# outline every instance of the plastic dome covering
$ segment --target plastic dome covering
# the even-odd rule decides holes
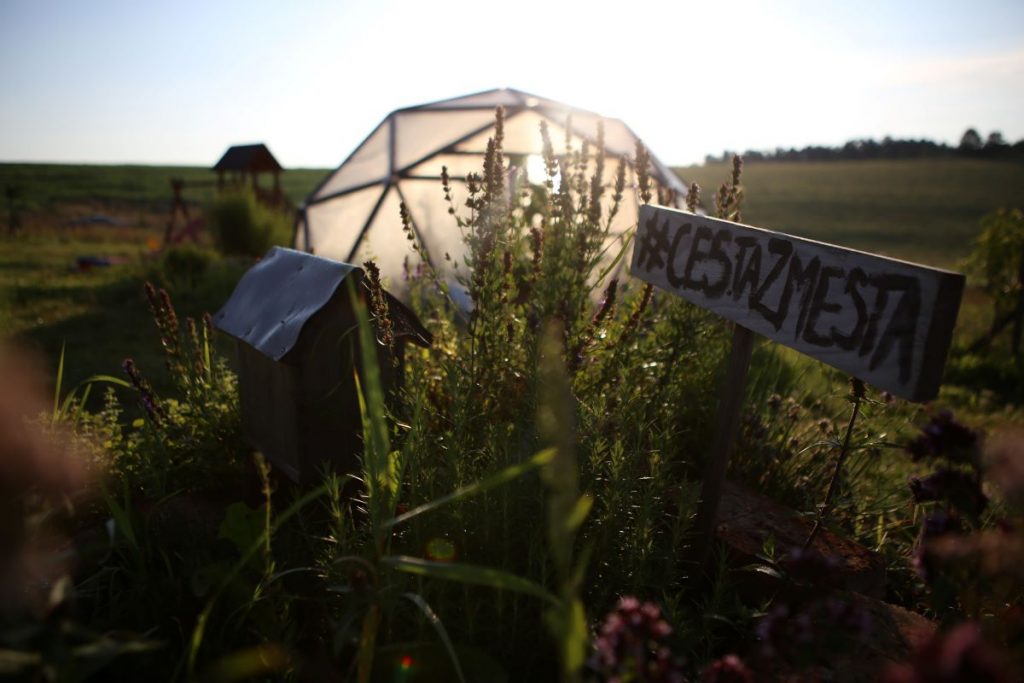
[[[461,264],[464,251],[461,233],[448,211],[440,181],[442,167],[447,166],[457,210],[466,198],[464,177],[471,172],[482,173],[484,154],[495,125],[495,109],[500,105],[505,111],[503,148],[506,168],[515,167],[530,172],[530,182],[543,182],[544,176],[534,179],[535,168],[543,168],[540,123],[546,120],[555,154],[581,149],[584,140],[595,150],[599,121],[603,121],[607,165],[604,178],[610,198],[618,158],[627,157],[627,190],[611,230],[611,239],[620,239],[635,226],[639,202],[633,165],[637,136],[621,121],[511,89],[498,89],[398,110],[388,115],[337,169],[326,177],[299,209],[294,242],[295,248],[349,263],[360,264],[371,258],[376,261],[388,286],[400,298],[403,293],[403,261],[414,267],[419,258],[402,232],[399,206],[406,203],[417,237],[431,263],[447,280],[453,277],[444,258],[445,252]],[[687,187],[652,154],[652,179],[657,188],[672,191],[682,199]]]

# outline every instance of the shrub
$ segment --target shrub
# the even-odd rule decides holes
[[[291,220],[286,214],[262,204],[250,190],[243,189],[223,192],[206,210],[207,219],[219,249],[227,255],[261,256],[274,245],[288,245],[291,241]]]
[[[983,290],[992,298],[994,309],[992,328],[989,333],[989,341],[1008,324],[1014,324],[1013,352],[1019,354],[1022,319],[1024,315],[1024,213],[1019,209],[1009,210],[1001,209],[986,215],[981,222],[982,231],[976,242],[967,263],[970,272],[980,279]]]
[[[163,272],[169,282],[182,287],[191,287],[206,273],[208,269],[220,259],[219,253],[212,249],[189,243],[171,246],[162,255],[160,265]]]
[[[446,181],[442,189],[468,245],[467,267],[453,284],[429,269],[409,268],[414,301],[434,332],[435,346],[409,359],[408,424],[401,446],[404,465],[403,501],[414,507],[521,462],[551,442],[539,414],[552,385],[540,371],[544,331],[555,326],[568,385],[556,403],[562,407],[556,430],[576,454],[578,487],[593,500],[593,508],[579,532],[576,550],[589,559],[579,587],[590,614],[605,613],[627,592],[645,600],[676,594],[686,572],[680,562],[681,548],[697,496],[692,480],[710,424],[717,384],[715,378],[726,349],[725,327],[710,315],[676,297],[658,295],[651,287],[616,277],[614,266],[627,245],[609,242],[609,215],[627,190],[649,200],[653,189],[639,148],[638,188],[625,187],[626,160],[605,159],[601,150],[573,149],[557,155],[550,140],[546,145],[547,181],[538,187],[503,167],[501,113],[482,173],[469,175],[465,196],[456,198]],[[522,478],[492,493],[449,506],[427,520],[415,519],[403,536],[401,546],[418,555],[440,538],[468,563],[495,566],[542,585],[553,585],[565,560],[546,535],[544,489],[534,479]],[[457,617],[447,625],[454,638],[472,641],[512,668],[513,680],[552,671],[554,654],[541,628],[507,629],[505,623],[541,623],[544,607],[535,599],[507,593],[495,595],[433,581],[419,588],[442,618]],[[456,283],[467,292],[473,308],[463,315],[445,296]],[[408,235],[417,248],[407,213],[402,211]]]

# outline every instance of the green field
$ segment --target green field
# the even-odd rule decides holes
[[[246,264],[222,263],[209,273],[205,282],[182,287],[166,281],[154,247],[160,244],[173,202],[170,178],[210,182],[217,178],[208,168],[124,165],[0,164],[0,189],[15,188],[17,194],[13,208],[4,193],[0,210],[0,339],[11,337],[43,354],[50,367],[55,368],[61,349],[66,347],[66,381],[73,384],[95,373],[118,373],[122,359],[133,355],[159,386],[163,379],[163,364],[153,343],[155,334],[141,286],[147,279],[176,290],[184,314],[195,316],[218,309]],[[290,169],[281,175],[282,189],[292,203],[299,203],[328,172],[318,169]],[[213,186],[187,188],[183,195],[193,216],[215,196]],[[76,264],[83,256],[110,259],[114,266],[82,270]],[[18,212],[22,229],[15,238],[8,235],[11,208]]]
[[[942,267],[955,267],[958,261],[969,253],[981,217],[997,207],[1024,206],[1024,164],[960,159],[827,162],[758,162],[745,164],[742,183],[745,189],[743,222],[763,227]],[[685,181],[701,185],[704,205],[713,209],[712,195],[731,171],[724,163],[675,168]]]
[[[1024,205],[1024,164],[992,161],[943,159],[833,162],[756,162],[745,165],[743,183],[746,191],[744,221],[759,226],[949,268],[968,253],[981,216],[997,207]],[[215,175],[207,169],[195,167],[72,165],[51,164],[0,164],[0,186],[19,188],[17,204],[31,226],[33,215],[59,213],[63,221],[73,219],[69,206],[84,216],[90,211],[118,210],[127,215],[126,223],[152,228],[163,222],[172,200],[169,178],[175,177],[191,181],[211,181]],[[729,175],[725,164],[677,167],[676,172],[688,182],[695,181],[703,187],[704,205],[711,206],[713,192]],[[298,203],[328,174],[328,169],[290,169],[281,176],[283,190],[293,203]],[[187,189],[185,199],[199,205],[212,198],[212,188]]]
[[[4,337],[14,335],[41,351],[54,367],[62,345],[67,345],[69,379],[77,380],[97,372],[115,372],[120,359],[153,347],[141,342],[152,333],[140,287],[146,278],[158,278],[161,273],[151,249],[161,238],[171,204],[170,177],[211,181],[215,175],[206,168],[184,167],[31,164],[0,164],[0,186],[20,188],[17,204],[24,230],[17,238],[7,237],[8,205],[0,213],[0,322]],[[764,162],[749,164],[744,168],[744,222],[938,266],[955,268],[969,251],[980,217],[996,207],[1024,205],[1024,165],[970,160],[931,160],[923,161],[803,162]],[[221,265],[217,278],[179,294],[189,315],[218,308],[244,264]],[[703,205],[713,209],[712,191],[728,176],[725,164],[677,168],[679,175],[704,187]],[[283,190],[297,203],[321,181],[328,170],[294,169],[282,174]],[[962,342],[978,335],[988,324],[983,300],[970,290],[957,335]],[[74,263],[81,256],[115,257],[126,264],[80,273]],[[212,187],[186,191],[186,198],[196,212],[212,197]],[[75,225],[76,221],[96,215],[111,217],[116,225]]]
[[[18,163],[14,164],[0,164],[0,188],[12,186],[18,189],[23,210],[30,212],[55,208],[58,204],[116,204],[144,208],[169,208],[173,198],[170,182],[170,178],[179,178],[189,182],[216,180],[216,175],[208,168],[190,167],[133,165],[78,165]],[[327,169],[288,169],[280,176],[282,190],[293,203],[299,203],[327,173]],[[186,190],[185,200],[203,202],[213,197],[213,188],[195,188]],[[265,178],[260,180],[264,186],[269,186],[269,179]]]

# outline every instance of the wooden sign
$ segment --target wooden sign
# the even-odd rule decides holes
[[[963,275],[677,210],[647,205],[641,207],[631,270],[633,275],[710,310],[736,323],[725,379],[721,387],[715,430],[707,461],[695,526],[694,559],[701,569],[707,568],[727,466],[735,441],[755,332],[823,361],[877,387],[917,402],[936,397],[964,285]],[[693,577],[701,586],[706,577],[700,571]]]
[[[641,206],[631,274],[712,311],[748,329],[822,361],[889,392],[914,401],[925,401],[936,397],[964,285],[963,275],[664,207]]]

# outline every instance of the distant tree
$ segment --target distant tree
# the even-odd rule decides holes
[[[985,143],[985,149],[999,149],[1007,147],[1008,145],[1000,131],[992,131],[988,136]]]
[[[976,151],[981,149],[983,145],[982,139],[979,133],[973,128],[969,128],[963,134],[960,141],[959,148],[964,151]]]
[[[1024,157],[1024,140],[1012,147],[1005,143],[984,143],[977,132],[972,129],[966,133],[959,149],[927,139],[898,139],[888,135],[879,141],[870,138],[852,139],[841,146],[833,147],[811,145],[800,148],[786,148],[780,147],[766,151],[748,150],[742,154],[746,160],[769,161],[827,161],[850,160],[905,159],[948,157],[957,153],[975,156]],[[726,162],[732,153],[726,150],[721,158],[712,154],[706,155],[706,163]],[[1003,140],[1000,134],[997,140]],[[990,144],[997,145],[990,148]]]

